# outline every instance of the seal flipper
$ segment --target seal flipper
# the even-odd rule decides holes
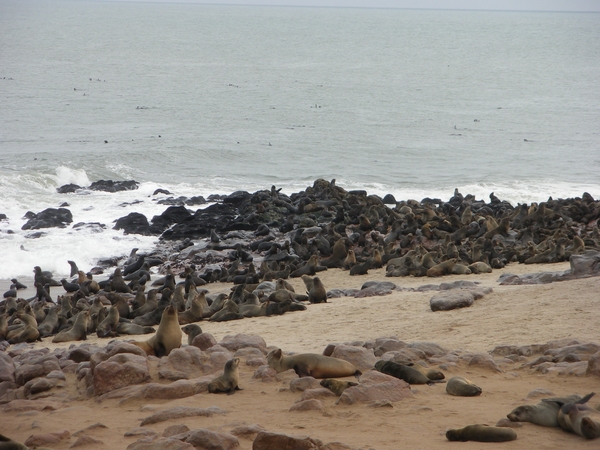
[[[558,404],[561,408],[566,404],[584,404],[588,402],[595,394],[595,392],[591,392],[579,400],[575,402],[568,403],[555,399],[542,399],[542,401],[546,402],[550,402]]]
[[[164,344],[159,342],[160,343],[157,343],[155,348],[154,349],[155,356],[159,357],[160,358],[164,356],[166,356],[167,353],[166,348]]]

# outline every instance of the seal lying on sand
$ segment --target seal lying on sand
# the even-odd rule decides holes
[[[351,363],[340,359],[322,355],[309,353],[286,356],[282,355],[282,350],[277,348],[269,352],[267,356],[268,365],[279,373],[287,370],[292,369],[301,377],[311,376],[319,379],[352,376],[360,376],[361,372],[356,369]]]
[[[446,438],[450,441],[457,441],[500,442],[511,441],[517,438],[516,432],[512,428],[490,426],[483,424],[476,424],[467,426],[461,429],[451,429],[446,432]]]
[[[459,376],[451,377],[446,386],[446,392],[451,395],[458,396],[477,396],[482,393],[482,389],[478,386],[463,377]]]
[[[508,420],[522,422],[528,422],[547,427],[558,427],[558,414],[561,404],[574,403],[581,400],[581,396],[575,394],[570,396],[544,399],[535,405],[521,405],[511,411],[507,416]]]
[[[446,381],[442,380],[432,380],[420,371],[406,365],[390,361],[379,360],[375,365],[375,369],[382,373],[401,379],[410,384],[426,384],[430,385],[434,383],[442,383]]]
[[[557,417],[558,424],[563,430],[577,434],[588,439],[592,439],[600,437],[600,411],[592,408],[585,404],[586,402],[596,394],[592,392],[576,402],[569,403],[555,402],[559,404],[560,408]]]
[[[341,396],[345,389],[350,388],[348,387],[358,386],[358,383],[354,382],[337,380],[335,379],[323,379],[320,383],[320,385],[328,389],[338,396]]]

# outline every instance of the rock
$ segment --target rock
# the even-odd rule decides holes
[[[59,360],[53,355],[46,355],[41,357],[28,358],[25,363],[18,367],[15,371],[15,379],[17,384],[23,385],[33,378],[41,377],[46,375],[54,370],[60,370]]]
[[[322,443],[321,441],[303,436],[298,437],[264,431],[260,431],[257,435],[253,443],[252,450],[318,450]]]
[[[239,447],[239,442],[236,436],[226,433],[218,432],[206,429],[196,429],[184,433],[173,436],[174,439],[178,439],[182,441],[190,444],[197,448],[205,450],[230,450]]]
[[[16,413],[28,411],[53,411],[59,408],[62,405],[59,403],[41,399],[37,400],[28,400],[16,399],[18,400],[13,400],[6,404],[3,408],[4,412],[9,413]]]
[[[234,336],[225,336],[219,344],[220,345],[226,348],[230,351],[235,352],[241,348],[248,347],[256,348],[263,352],[263,354],[267,354],[267,347],[266,343],[262,337],[255,335],[238,334]]]
[[[311,389],[307,389],[303,391],[301,396],[300,401],[305,401],[305,400],[322,398],[331,397],[337,396],[331,390],[321,387],[319,383],[319,386]]]
[[[586,371],[586,375],[600,377],[600,351],[592,355],[588,361],[588,363]]]
[[[147,356],[145,352],[139,347],[130,343],[121,341],[114,341],[112,345],[109,343],[106,348],[107,354],[109,358],[117,354],[128,353],[137,355],[145,357]]]
[[[289,410],[291,412],[297,411],[301,412],[306,411],[319,411],[323,412],[325,410],[324,406],[322,402],[318,400],[313,398],[314,399],[302,400],[294,404]]]
[[[412,342],[407,345],[407,350],[417,351],[421,351],[428,357],[438,357],[446,355],[448,352],[448,350],[440,346],[439,344],[431,342]]]
[[[336,403],[345,404],[353,404],[357,402],[363,402],[365,403],[384,400],[391,402],[399,401],[412,395],[409,384],[402,380],[386,375],[374,370],[370,370],[361,376],[359,385],[346,388]]]
[[[260,425],[256,424],[251,425],[246,425],[238,426],[231,430],[231,434],[235,436],[245,438],[252,439],[260,432],[266,429]]]
[[[163,432],[162,436],[165,437],[170,437],[179,434],[185,433],[191,430],[185,425],[181,424],[177,425],[173,425],[166,428]]]
[[[253,374],[252,379],[259,379],[263,382],[267,382],[276,381],[278,375],[276,371],[267,365],[257,368]]]
[[[33,215],[21,228],[23,230],[32,230],[44,228],[65,228],[67,224],[71,223],[73,219],[72,213],[66,208],[47,208],[47,209],[38,213]]]
[[[374,354],[377,357],[379,357],[385,353],[391,351],[395,351],[400,350],[407,346],[406,343],[397,339],[385,338],[387,339],[378,339],[375,341]]]
[[[70,439],[71,436],[69,431],[65,430],[59,432],[34,435],[30,436],[25,442],[25,446],[32,447],[40,447],[53,446],[57,444],[64,440]]]
[[[49,390],[56,386],[58,380],[53,380],[46,378],[40,378],[42,377],[31,380],[24,385],[24,394],[27,398],[35,394]]]
[[[216,339],[209,333],[203,332],[194,338],[191,345],[196,347],[203,351],[207,350],[217,344]]]
[[[11,357],[5,352],[1,351],[0,354],[0,382],[4,381],[15,382],[15,365]]]
[[[142,427],[137,427],[127,431],[124,435],[124,437],[145,436],[155,437],[158,435],[155,431],[148,428]]]
[[[461,308],[469,307],[473,305],[475,297],[471,290],[454,290],[448,291],[441,292],[430,298],[430,307],[432,311],[446,311]]]
[[[99,180],[93,183],[87,188],[91,190],[98,191],[111,192],[111,193],[128,190],[134,190],[138,189],[139,183],[133,180],[120,181],[104,180]]]
[[[95,395],[101,395],[113,390],[127,386],[146,382],[151,379],[147,359],[141,356],[127,353],[122,353],[113,356],[95,366],[93,370],[93,386]]]
[[[472,366],[476,366],[489,369],[496,372],[503,372],[490,355],[482,353],[474,354],[467,365]]]
[[[169,438],[165,438],[145,437],[127,446],[126,450],[195,450],[194,446],[190,444],[171,437]]]
[[[186,417],[210,417],[215,414],[223,414],[226,412],[216,407],[202,408],[174,407],[169,409],[158,412],[142,420],[140,427],[141,426],[157,423],[173,419],[178,419]]]
[[[363,347],[350,346],[341,344],[336,346],[331,356],[337,358],[345,360],[354,365],[359,371],[364,372],[373,368],[377,360],[372,349],[368,349]]]
[[[116,220],[115,225],[112,229],[119,230],[123,230],[124,234],[138,234],[147,236],[151,236],[156,234],[150,225],[147,219],[144,215],[140,213],[133,212],[125,216],[120,218]]]
[[[213,375],[190,380],[179,380],[168,384],[158,383],[151,383],[144,385],[130,393],[125,393],[124,398],[121,403],[124,403],[130,400],[143,398],[148,400],[153,399],[175,399],[189,397],[207,391],[209,383],[214,379]]]
[[[312,377],[308,376],[307,377],[291,379],[290,384],[290,388],[291,392],[300,392],[304,391],[308,389],[314,389],[320,387],[320,382],[316,379]]]
[[[582,344],[572,345],[560,348],[554,349],[549,349],[544,352],[544,355],[548,355],[553,357],[559,360],[562,360],[569,355],[575,354],[580,356],[580,359],[587,359],[592,355],[600,351],[600,345],[592,343],[588,343],[586,344]]]
[[[83,362],[85,361],[89,361],[92,353],[89,349],[82,347],[78,347],[73,349],[68,352],[67,358],[77,363]]]
[[[70,446],[70,448],[74,448],[78,447],[91,445],[96,444],[102,445],[105,444],[101,441],[90,436],[85,435],[80,437],[79,437],[74,444]]]

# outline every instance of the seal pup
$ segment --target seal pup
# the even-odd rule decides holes
[[[90,318],[90,314],[89,310],[78,312],[72,327],[69,330],[60,332],[53,338],[52,342],[57,343],[81,340],[87,340],[87,328],[88,322]]]
[[[238,369],[240,358],[235,357],[225,363],[223,375],[216,378],[211,381],[208,386],[208,393],[214,393],[225,392],[229,395],[231,395],[237,390],[242,390],[239,386],[239,371]]]
[[[188,339],[188,345],[192,345],[194,338],[198,335],[202,333],[202,330],[200,326],[196,324],[189,324],[182,327],[182,331],[187,335]]]
[[[432,380],[420,371],[409,366],[391,361],[380,360],[374,365],[375,369],[382,373],[386,374],[405,381],[410,384],[426,384],[431,385],[435,383],[442,383],[446,381],[442,380]]]
[[[468,441],[489,442],[500,442],[511,441],[517,439],[517,434],[512,428],[490,426],[483,424],[473,424],[460,429],[451,429],[446,432],[446,438],[450,441],[459,441],[464,442]]]
[[[320,385],[328,389],[338,396],[341,396],[345,389],[350,388],[348,387],[358,386],[359,384],[355,382],[348,381],[344,381],[333,379],[323,379],[320,383]]]
[[[290,356],[284,356],[281,349],[277,348],[270,351],[267,356],[267,361],[269,366],[279,373],[287,370],[292,369],[301,377],[311,376],[318,379],[353,376],[359,377],[362,373],[355,368],[352,364],[344,360],[328,356],[310,353],[292,355]]]
[[[176,309],[173,305],[169,305],[164,309],[156,334],[146,341],[131,342],[135,345],[141,348],[145,351],[147,355],[153,355],[158,357],[167,356],[175,348],[180,348],[183,334],[178,322],[178,314]]]
[[[482,393],[482,389],[470,381],[461,376],[456,376],[449,379],[446,386],[446,392],[451,395],[456,396],[477,396]]]
[[[40,340],[40,335],[35,317],[27,313],[20,313],[16,315],[24,325],[23,329],[19,333],[18,335],[8,340],[9,344],[14,344],[24,342],[30,343],[35,341]]]
[[[117,335],[116,330],[118,326],[120,317],[119,310],[117,306],[113,305],[109,309],[107,316],[99,323],[96,329],[96,333],[99,338],[110,337],[116,337]]]
[[[558,418],[558,414],[561,404],[574,403],[581,400],[581,396],[575,394],[567,397],[551,398],[543,399],[538,403],[534,405],[521,405],[511,411],[507,416],[509,420],[517,422],[529,422],[538,425],[548,427],[559,427]]]

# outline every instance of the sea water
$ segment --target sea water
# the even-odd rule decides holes
[[[289,194],[307,188],[316,178],[334,179],[344,189],[365,189],[370,194],[393,194],[397,199],[450,198],[456,188],[486,201],[491,192],[514,205],[583,195],[600,196],[600,13],[572,13],[448,11],[352,8],[312,8],[77,1],[0,0],[0,212],[8,217],[0,223],[0,279],[31,274],[35,264],[61,277],[69,274],[69,258],[87,271],[100,258],[127,255],[134,246],[148,252],[158,238],[124,234],[112,228],[116,219],[137,211],[150,219],[167,208],[157,202],[169,195],[152,195],[157,188],[167,189],[175,197],[267,189],[274,185]],[[44,229],[42,237],[32,238],[32,232],[21,229],[26,211],[38,212],[67,203],[74,223],[63,229]],[[100,179],[139,181],[139,190],[116,193],[92,192],[59,195],[55,188],[71,182],[84,187]],[[103,231],[71,228],[80,222],[105,224]]]

